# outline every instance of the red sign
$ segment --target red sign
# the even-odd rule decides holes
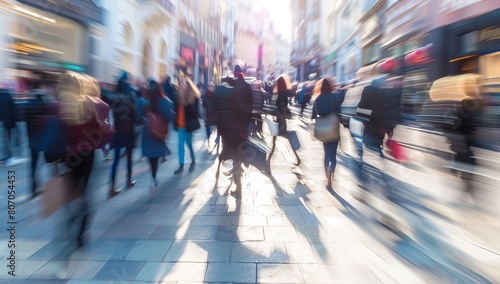
[[[194,62],[194,50],[184,46],[181,46],[181,57],[188,62]]]

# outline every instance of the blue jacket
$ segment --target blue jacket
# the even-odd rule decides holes
[[[142,135],[142,150],[143,156],[148,157],[165,157],[167,149],[165,141],[160,141],[152,136],[146,128],[145,128]],[[142,97],[137,100],[137,106],[135,114],[136,116],[136,122],[142,126],[145,122],[144,118],[146,111],[150,108],[151,104],[149,101]],[[172,121],[172,102],[166,98],[159,101],[159,105],[158,114],[169,122]]]
[[[312,115],[312,117],[310,118],[314,119],[318,116],[322,117],[328,115],[332,113],[338,114],[340,110],[340,104],[341,106],[340,99],[337,93],[334,93],[330,94],[320,94],[316,99],[314,103]]]

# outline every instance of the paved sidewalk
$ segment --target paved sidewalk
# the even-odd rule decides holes
[[[134,164],[134,176],[139,185],[107,201],[108,179],[111,163],[97,159],[89,187],[96,213],[88,234],[88,246],[72,255],[70,283],[203,283],[207,282],[226,283],[441,283],[448,279],[430,272],[430,268],[422,263],[427,255],[421,254],[412,257],[408,254],[422,251],[405,245],[399,236],[378,224],[376,212],[350,196],[358,188],[349,167],[347,155],[341,152],[333,192],[325,190],[322,165],[323,151],[321,144],[310,140],[306,124],[295,118],[289,125],[289,129],[296,131],[302,148],[298,151],[302,161],[300,168],[293,165],[294,159],[285,140],[279,136],[276,152],[271,162],[273,176],[266,176],[255,168],[247,168],[242,199],[235,199],[226,195],[229,182],[222,173],[215,186],[215,155],[208,154],[203,143],[204,131],[197,131],[194,138],[197,160],[197,169],[174,177],[173,172],[177,167],[175,131],[169,139],[169,146],[173,153],[159,169],[160,185],[155,199],[148,200],[149,167],[145,161]],[[16,252],[16,278],[9,277],[6,259],[9,254],[7,246],[8,231],[0,230],[0,268],[0,279],[10,284],[14,279],[27,283],[60,283],[54,275],[64,257],[64,247],[68,243],[63,231],[64,210],[44,221],[40,216],[40,198],[19,204],[17,211]],[[120,162],[119,183],[125,183],[125,159]],[[14,167],[21,174],[26,174],[27,164]],[[0,223],[6,224],[7,212],[0,215]],[[20,191],[26,190],[27,183],[20,179]],[[344,142],[341,148],[347,152],[349,144]],[[46,179],[47,168],[42,176]],[[408,258],[419,261],[411,263]],[[135,162],[140,157],[136,152]],[[3,180],[0,185],[7,188]],[[1,207],[6,212],[6,204]]]

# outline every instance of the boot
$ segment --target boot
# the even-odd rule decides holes
[[[181,164],[178,169],[173,173],[176,175],[177,175],[183,172],[184,166],[185,165]]]
[[[196,165],[195,161],[192,161],[191,166],[190,164],[189,171],[191,172],[195,170],[195,163]]]

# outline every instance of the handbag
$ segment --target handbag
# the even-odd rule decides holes
[[[60,174],[57,163],[53,163],[53,169],[55,174],[54,178],[44,184],[42,194],[43,212],[43,216],[47,218],[71,201],[77,198],[79,195],[77,190],[72,188],[71,184],[70,173],[68,172]]]
[[[311,124],[311,131],[314,137],[318,140],[324,143],[338,141],[340,137],[340,118],[335,113],[331,113],[331,114],[317,118],[316,119],[315,123]],[[317,111],[317,104],[316,109]]]
[[[398,161],[403,162],[407,161],[407,157],[405,154],[403,146],[391,138],[390,138],[386,141],[386,145],[388,149],[389,154],[393,157]]]
[[[186,131],[191,132],[196,130],[200,128],[200,123],[198,119],[188,119],[186,122]]]
[[[146,125],[146,129],[147,129],[149,134],[154,138],[160,141],[164,141],[167,137],[168,133],[168,125],[166,120],[164,119],[158,114],[151,110],[151,111],[146,112],[145,117]]]

